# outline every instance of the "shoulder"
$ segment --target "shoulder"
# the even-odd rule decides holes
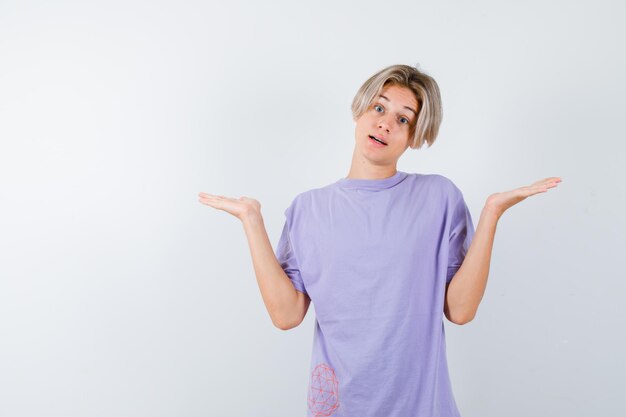
[[[285,214],[289,215],[289,214],[301,212],[311,208],[315,203],[320,201],[326,196],[327,196],[330,190],[330,186],[325,186],[323,187],[315,188],[300,192],[296,194],[288,208],[285,210]]]
[[[326,198],[331,195],[333,191],[336,187],[336,183],[331,183],[326,185],[313,188],[301,192],[297,194],[294,198],[294,202],[302,205],[305,204],[311,204],[322,199]]]
[[[305,205],[309,203],[314,199],[321,194],[322,188],[315,188],[304,191],[300,192],[293,197],[292,205]]]
[[[457,185],[449,178],[443,175],[434,173],[429,174],[413,173],[409,173],[409,177],[414,181],[420,182],[425,185],[429,187],[440,191],[445,194],[453,196],[458,195],[462,192]]]

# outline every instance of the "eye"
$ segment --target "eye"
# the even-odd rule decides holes
[[[407,118],[403,116],[400,119],[400,123],[403,124],[410,124],[410,120]],[[380,113],[381,112],[377,110],[380,108],[382,112],[383,106],[379,104],[375,104],[373,107],[375,111]]]

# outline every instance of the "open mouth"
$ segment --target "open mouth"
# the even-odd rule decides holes
[[[373,139],[375,141],[380,143],[384,145],[386,145],[388,144],[383,141],[375,137],[376,136],[369,135],[369,138]]]

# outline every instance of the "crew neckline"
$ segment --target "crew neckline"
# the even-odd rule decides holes
[[[408,176],[408,173],[398,170],[393,176],[380,179],[358,179],[345,177],[338,180],[337,185],[343,188],[356,189],[377,190],[388,189],[398,184]]]

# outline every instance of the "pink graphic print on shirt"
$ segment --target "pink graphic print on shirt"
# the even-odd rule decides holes
[[[316,366],[311,375],[309,390],[308,406],[314,417],[322,417],[331,416],[339,406],[339,402],[338,381],[334,371],[329,365],[324,363]]]

